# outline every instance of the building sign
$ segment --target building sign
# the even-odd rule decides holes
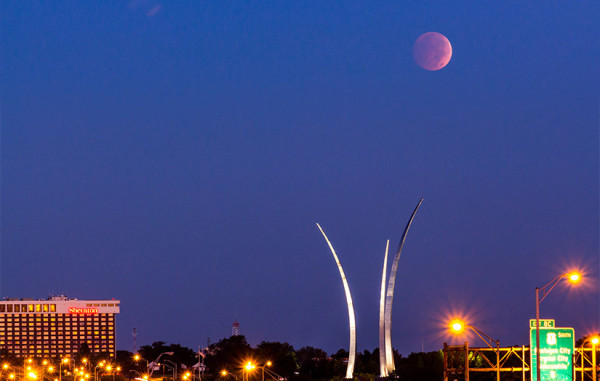
[[[539,319],[541,329],[542,328],[551,328],[555,327],[555,320],[553,319]],[[536,328],[536,319],[530,319],[530,328]]]
[[[85,314],[98,314],[98,308],[92,308],[88,307],[84,308],[76,307],[69,307],[68,310],[69,314],[78,314],[76,315]]]
[[[548,328],[540,327],[539,331],[540,345],[539,355],[540,359],[540,373],[541,381],[573,381],[574,328]],[[538,360],[536,344],[536,327],[530,329],[531,367],[531,381],[537,381],[536,365]]]

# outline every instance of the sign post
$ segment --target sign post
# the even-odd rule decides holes
[[[541,380],[537,380],[537,376],[535,371],[538,358],[538,351],[536,347],[536,336],[535,319],[530,326],[530,342],[531,348],[530,355],[531,381],[573,381],[574,328],[558,328],[554,327],[554,322],[552,319],[552,327],[545,327],[544,321],[540,319],[540,346],[539,350],[540,370],[540,376]]]

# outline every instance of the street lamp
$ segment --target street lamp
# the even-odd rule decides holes
[[[228,376],[232,376],[233,377],[235,381],[237,381],[237,375],[233,373],[230,373],[225,369],[220,372],[220,375],[224,378]]]
[[[62,381],[62,367],[63,363],[66,364],[69,362],[69,358],[62,358],[59,364],[59,381]]]
[[[172,366],[166,365],[169,366],[173,371],[173,381],[177,381],[177,364],[172,361],[168,360],[165,360],[165,363],[169,363],[173,365]]]
[[[272,363],[271,361],[267,361],[262,367],[260,367],[262,371],[262,381],[264,381],[265,369],[266,366],[270,366],[269,367],[273,364]]]
[[[97,372],[98,368],[103,368],[105,364],[105,361],[102,361],[96,365],[94,369],[94,380],[97,381]]]
[[[593,366],[592,373],[592,380],[597,380],[597,368],[596,353],[597,349],[596,348],[597,346],[600,342],[600,338],[599,336],[595,336],[588,340],[591,342],[592,346],[592,368]],[[582,346],[582,357],[583,355],[583,344]]]
[[[536,381],[541,381],[540,361],[539,350],[540,345],[539,336],[539,306],[540,304],[552,290],[562,279],[566,279],[573,284],[578,283],[581,279],[581,275],[577,272],[573,272],[569,273],[565,273],[558,276],[541,288],[535,287],[536,307]],[[540,290],[541,292],[541,298],[540,295]]]
[[[459,319],[455,319],[450,322],[450,328],[452,332],[456,334],[460,334],[464,332],[466,328],[470,329],[493,350],[495,349],[496,355],[496,380],[500,381],[500,361],[499,340],[494,340],[488,335],[482,331],[471,325],[467,324],[463,321]],[[492,347],[492,343],[496,345],[496,348]]]
[[[249,372],[255,369],[256,367],[257,366],[250,361],[246,361],[248,362],[243,366],[242,381],[244,381],[244,373],[246,376],[246,381],[250,380],[249,379]]]
[[[152,362],[149,364],[148,365],[147,373],[149,374],[149,377],[151,377],[154,370],[154,366],[157,364],[159,364],[159,359],[164,355],[171,355],[171,356],[175,353],[173,352],[163,352]]]

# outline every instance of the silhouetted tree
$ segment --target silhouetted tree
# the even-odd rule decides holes
[[[331,378],[333,375],[333,361],[329,359],[326,352],[321,349],[308,346],[296,351],[296,355],[299,366],[299,379],[312,379]]]
[[[242,335],[238,335],[225,338],[216,343],[212,344],[208,347],[207,355],[205,359],[205,365],[209,374],[216,378],[221,370],[226,370],[233,373],[239,373],[243,367],[243,362],[254,357],[251,346],[247,343],[246,338]]]
[[[289,343],[269,342],[262,341],[257,347],[255,353],[259,362],[264,365],[268,360],[272,362],[271,370],[280,376],[288,378],[294,375],[298,368],[295,350]]]

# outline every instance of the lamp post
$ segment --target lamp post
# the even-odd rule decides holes
[[[94,369],[94,380],[97,381],[97,372],[98,368],[103,368],[106,362],[102,361],[96,365]]]
[[[261,367],[262,371],[262,381],[264,381],[265,367],[265,366],[269,366],[269,368],[272,364],[272,362],[270,361],[268,361]]]
[[[59,381],[62,381],[62,367],[63,363],[66,364],[69,362],[69,358],[62,358],[59,364]]]
[[[169,363],[173,365],[169,367],[171,367],[173,371],[173,381],[177,381],[177,364],[172,361],[169,360],[165,360],[166,363]]]
[[[246,376],[246,380],[245,381],[249,381],[249,372],[255,369],[257,367],[250,361],[248,361],[245,365],[243,371],[242,376],[242,381],[244,381],[244,374],[244,372]]]
[[[563,279],[567,279],[572,283],[578,283],[581,279],[581,275],[576,272],[570,273],[565,273],[558,276],[541,288],[535,287],[536,309],[536,381],[541,381],[540,360],[539,349],[540,345],[539,334],[540,329],[539,326],[539,305],[559,282]],[[541,297],[539,296],[541,291]]]
[[[228,377],[226,376],[231,376],[233,377],[235,381],[237,381],[237,375],[234,373],[230,373],[226,370],[222,370],[220,373],[223,378]]]
[[[150,370],[151,369],[147,369],[147,373],[149,374],[149,377],[151,377],[154,369],[154,367],[157,363],[158,364],[159,359],[164,355],[171,355],[171,356],[175,353],[173,352],[163,352],[152,362],[149,365],[148,363],[148,368],[153,368]]]
[[[493,350],[492,344],[495,344],[496,360],[496,380],[500,381],[500,359],[499,344],[499,340],[494,340],[488,335],[482,331],[471,325],[467,324],[459,319],[456,319],[450,322],[450,328],[454,333],[459,334],[463,332],[467,328],[471,329],[473,332]]]
[[[597,380],[597,368],[598,368],[597,364],[596,353],[597,349],[596,348],[597,346],[600,342],[600,337],[596,336],[595,336],[590,339],[590,341],[592,344],[592,380],[595,381]],[[583,355],[583,344],[582,346],[582,357]]]

